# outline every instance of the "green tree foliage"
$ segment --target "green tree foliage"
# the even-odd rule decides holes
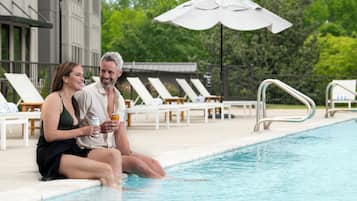
[[[353,58],[355,59],[357,50],[355,35],[356,35],[357,26],[356,22],[357,18],[357,1],[353,0],[315,0],[305,11],[305,20],[306,24],[312,24],[317,27],[312,35],[306,40],[309,41],[312,37],[318,42],[316,48],[318,51],[318,56],[313,68],[310,69],[313,71],[313,76],[311,81],[308,81],[314,89],[310,87],[310,91],[314,91],[313,93],[315,98],[319,103],[323,103],[323,92],[316,91],[316,89],[323,91],[327,84],[329,82],[334,79],[354,79],[356,76],[357,65]]]
[[[314,65],[318,59],[317,40],[311,40],[307,43],[305,41],[313,32],[317,25],[313,24],[308,25],[304,22],[305,10],[310,4],[305,1],[285,0],[287,1],[276,1],[260,0],[260,5],[285,18],[293,23],[292,27],[280,33],[274,34],[266,30],[260,30],[244,32],[225,28],[223,42],[224,65],[237,65],[228,69],[228,82],[229,94],[235,94],[241,97],[253,97],[260,82],[266,78],[272,78],[272,75],[286,74],[289,75],[302,75],[311,73]],[[219,63],[219,29],[216,28],[202,34],[202,40],[206,48],[210,54],[210,59],[209,63]],[[284,81],[296,86],[297,79],[291,79],[291,77],[279,77]],[[220,84],[220,78],[216,73],[213,78],[215,82]],[[213,88],[215,93],[219,93],[220,89],[219,84]],[[239,83],[237,88],[237,82]]]
[[[317,74],[322,75],[333,77],[357,77],[357,59],[356,61],[357,53],[357,39],[345,36],[335,36],[328,34],[328,35],[320,37],[319,38],[320,59],[319,60],[315,67],[315,71]]]
[[[318,41],[319,55],[319,59],[314,68],[315,74],[321,76],[327,76],[331,79],[338,78],[347,77],[351,78],[356,75],[357,65],[356,61],[354,59],[357,55],[357,49],[355,36],[357,29],[357,24],[355,23],[357,19],[357,1],[353,0],[346,0],[342,1],[336,0],[317,0],[308,8],[308,21],[318,21],[320,24],[316,32],[319,36]]]
[[[230,96],[236,96],[242,98],[254,98],[259,83],[265,78],[277,78],[305,92],[321,103],[323,102],[323,88],[332,77],[354,76],[355,61],[356,44],[355,40],[357,25],[357,0],[256,0],[257,3],[293,23],[292,27],[278,34],[273,34],[266,30],[260,30],[245,32],[224,28],[223,41],[224,68],[228,79],[228,92]],[[218,26],[206,31],[192,31],[179,27],[153,22],[153,18],[185,1],[183,0],[102,0],[102,51],[119,51],[123,56],[125,61],[158,61],[197,62],[200,72],[212,71],[213,80],[213,93],[219,94],[221,81],[219,74],[220,52],[220,30]],[[277,97],[284,97],[284,93],[277,92]]]
[[[342,0],[344,1],[336,0],[329,0],[331,1],[327,2],[329,4],[330,12],[329,18],[328,20],[337,24],[339,24],[350,33],[355,32],[357,29],[357,23],[356,25],[357,17],[357,1],[353,0]]]
[[[113,10],[109,18],[103,23],[102,28],[102,47],[103,51],[114,50],[121,52],[124,58],[134,58],[141,52],[145,52],[145,43],[143,42],[144,38],[141,37],[142,31],[141,27],[146,23],[147,19],[142,11],[134,10],[127,8],[119,10]]]
[[[348,35],[347,31],[340,25],[338,24],[326,22],[327,23],[325,23],[319,27],[318,31],[320,35],[324,36],[328,34],[330,34],[336,36],[344,36]]]
[[[219,64],[220,35],[218,26],[210,30],[198,32],[187,30],[183,28],[152,22],[154,17],[174,7],[184,1],[170,0],[139,0],[115,1],[103,1],[103,15],[105,15],[103,25],[103,51],[114,50],[122,52],[126,60],[147,61],[193,61],[205,64]],[[225,28],[224,33],[224,64],[253,65],[253,66],[270,68],[273,72],[277,72],[286,67],[286,63],[290,63],[289,56],[296,55],[306,38],[311,32],[311,26],[304,26],[303,20],[304,9],[310,2],[293,0],[279,1],[262,0],[257,2],[293,22],[294,27],[282,33],[274,35],[265,30],[250,32],[241,32]],[[204,71],[206,66],[199,68]]]
[[[343,29],[346,35],[352,35],[357,29],[357,23],[356,25],[357,17],[357,0],[315,0],[305,11],[307,17],[305,18],[307,23],[310,24],[312,23],[321,25],[322,26],[334,26],[339,29]],[[336,31],[332,28],[330,31]],[[330,33],[334,34],[333,32]]]
[[[102,27],[102,48],[103,52],[112,50],[119,51],[123,56],[126,61],[195,61],[199,57],[204,57],[205,53],[202,49],[199,38],[199,33],[193,31],[182,29],[169,25],[156,23],[153,23],[153,17],[157,15],[168,7],[178,3],[175,1],[158,1],[132,1],[124,4],[120,1],[116,2],[111,2],[116,9],[111,8],[107,2],[103,1],[103,14],[105,17]]]

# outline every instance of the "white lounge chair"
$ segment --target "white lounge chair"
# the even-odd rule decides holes
[[[210,94],[199,79],[191,79],[191,81],[196,88],[202,96],[204,96],[206,100],[219,100],[223,97],[219,96],[215,96]],[[248,107],[249,111],[249,115],[253,114],[252,113],[252,108],[254,107],[256,108],[257,103],[256,101],[248,100],[231,100],[229,101],[224,101],[222,102],[226,104],[230,104],[233,106],[242,106],[244,110]]]
[[[45,101],[44,100],[33,84],[27,76],[26,74],[5,73],[5,76],[17,93],[20,97],[19,104],[22,100],[23,103],[40,104],[41,104]]]
[[[93,76],[91,77],[93,81],[94,80],[96,82],[100,82],[100,77],[98,76]]]
[[[178,79],[180,78],[176,79],[177,82],[181,88],[185,93],[188,97],[191,102],[199,102],[200,100],[196,93],[194,91],[191,87],[187,82],[185,79]]]
[[[205,120],[208,120],[208,110],[214,110],[215,108],[219,108],[224,112],[224,108],[226,107],[228,108],[229,116],[230,118],[230,105],[228,104],[225,105],[221,103],[217,102],[212,103],[204,102],[195,102],[189,103],[185,102],[184,105],[188,107],[192,110],[204,110],[205,116]],[[179,102],[185,98],[175,97],[174,98],[160,80],[159,78],[148,78],[148,79],[152,85],[159,94],[161,98],[165,101],[169,101],[170,102],[173,100],[180,100]],[[224,119],[224,113],[222,113],[221,118],[222,119]],[[215,115],[213,115],[213,118],[215,118]]]
[[[23,112],[27,112],[40,111],[42,105],[44,101],[44,100],[33,84],[27,76],[26,74],[5,73],[5,76],[14,89],[20,97],[20,99],[17,104],[21,106],[21,111]],[[31,136],[32,135],[34,135],[35,124],[34,119],[30,119]]]
[[[189,98],[191,102],[195,103],[196,102],[208,101],[208,99],[201,99],[194,91],[185,79],[176,79],[177,82],[181,88]],[[220,107],[223,107],[228,109],[228,111],[229,115],[228,116],[230,120],[231,116],[231,106],[233,106],[229,103],[211,102],[208,103],[213,104],[220,104]],[[224,116],[224,114],[222,111],[221,113],[221,117],[223,120]]]
[[[211,95],[201,82],[199,79],[191,79],[191,81],[200,94],[201,95],[205,98],[206,101],[211,101],[211,100],[215,101],[220,100],[223,98],[220,96]]]
[[[12,112],[10,113],[1,113],[0,116],[0,139],[1,143],[0,144],[0,149],[5,151],[6,147],[6,135],[7,125],[14,125],[19,124],[23,126],[23,136],[25,144],[26,147],[28,144],[29,135],[28,134],[29,118],[40,118],[40,112]],[[0,94],[0,105],[4,107],[7,103],[7,101],[1,93]]]
[[[357,102],[356,99],[355,95],[348,91],[337,85],[333,88],[332,93],[332,108],[334,108],[336,103],[347,103],[349,109],[351,108],[351,104]],[[355,92],[356,90],[356,80],[333,80],[333,83],[337,83],[343,86],[349,90]]]
[[[167,89],[163,84],[159,78],[155,78],[149,77],[148,79],[151,84],[155,89],[158,93],[161,98],[163,99],[164,103],[166,102],[170,103],[171,102],[184,102],[185,98],[181,97],[173,97]]]
[[[149,106],[139,105],[135,105],[128,108],[127,107],[125,111],[128,115],[139,114],[154,114],[155,116],[155,128],[156,130],[159,129],[159,125],[160,123],[159,118],[160,120],[160,114],[165,114],[165,117],[170,111],[167,109],[162,109],[158,107],[153,106],[147,107]],[[169,128],[170,123],[169,122],[169,118],[167,118],[165,122],[166,128]],[[129,119],[128,122],[129,124]],[[130,123],[131,125],[131,122]]]
[[[138,107],[136,103],[137,103],[140,97],[145,106],[141,105],[141,107],[150,108],[155,108],[161,110],[163,110],[176,113],[177,123],[178,124],[180,124],[180,115],[178,115],[182,112],[186,112],[187,119],[186,117],[187,123],[188,125],[190,122],[190,118],[189,109],[187,106],[176,104],[178,105],[167,105],[158,103],[158,101],[154,99],[144,85],[140,80],[139,78],[135,77],[127,77],[127,79],[131,86],[134,88],[138,95],[137,99],[133,103]]]
[[[7,103],[7,101],[3,95],[2,94],[1,92],[0,95],[0,103]]]

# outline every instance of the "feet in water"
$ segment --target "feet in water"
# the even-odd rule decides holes
[[[188,182],[204,182],[209,181],[209,179],[199,178],[189,178],[191,179],[183,178],[179,178],[170,176],[166,176],[164,179],[172,180],[176,180]]]
[[[108,188],[116,190],[121,191],[142,191],[139,189],[129,187],[125,187],[120,184],[120,185],[105,186],[103,187],[110,187]]]
[[[121,185],[115,184],[114,185],[110,185],[102,186],[103,187],[109,187],[110,189],[119,190],[121,191],[123,187]]]

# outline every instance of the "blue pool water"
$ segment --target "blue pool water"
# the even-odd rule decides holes
[[[81,201],[93,200],[100,201],[122,200],[127,201],[184,201],[188,200],[207,201],[293,201],[353,201],[357,199],[357,121],[349,121],[300,133],[279,139],[243,148],[217,156],[175,166],[167,170],[167,174],[178,179],[166,179],[160,180],[146,179],[130,176],[123,186],[136,189],[136,191],[124,191],[120,194],[114,190],[99,187],[93,188],[51,199],[51,201],[68,201],[72,200]]]

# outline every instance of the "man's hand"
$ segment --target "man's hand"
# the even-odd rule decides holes
[[[119,129],[119,121],[116,121],[108,120],[104,122],[100,125],[101,131],[103,133],[109,133]]]
[[[85,126],[80,128],[82,132],[81,136],[95,135],[99,133],[100,129],[98,126],[94,126],[90,125],[89,126]]]

